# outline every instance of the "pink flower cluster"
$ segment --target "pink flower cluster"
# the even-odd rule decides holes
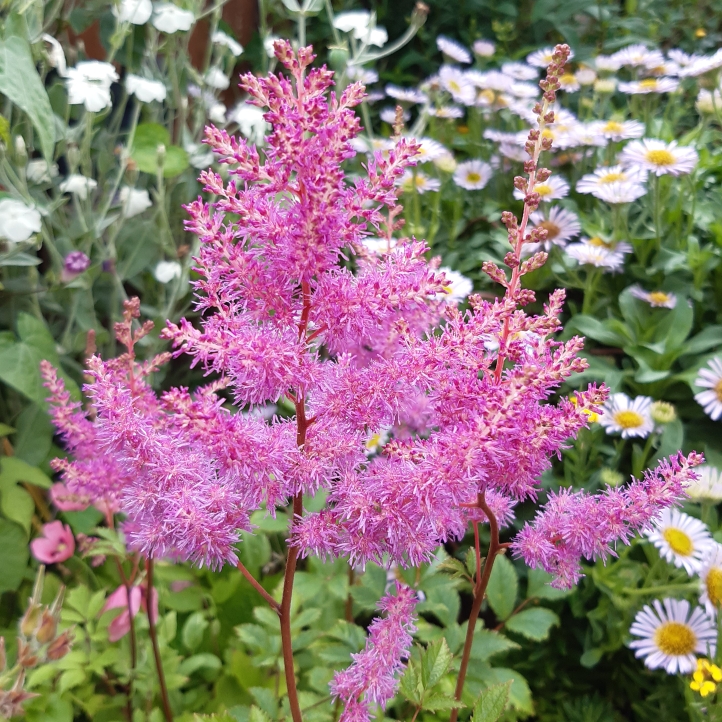
[[[397,676],[404,668],[404,659],[409,656],[414,628],[414,610],[418,600],[415,592],[410,588],[397,582],[395,595],[387,594],[379,602],[378,609],[385,613],[384,617],[374,619],[370,626],[365,649],[357,654],[352,654],[353,663],[346,669],[336,673],[330,685],[332,695],[343,700],[344,706],[339,722],[365,722],[370,719],[370,704],[377,704],[383,707],[395,695],[398,684]]]
[[[525,525],[513,541],[513,549],[530,567],[541,567],[556,576],[552,585],[562,588],[573,586],[582,575],[580,564],[581,559],[593,560],[615,555],[613,544],[618,540],[627,543],[637,533],[647,528],[663,509],[673,505],[685,494],[684,488],[698,476],[691,469],[704,461],[702,456],[692,452],[686,458],[680,453],[669,460],[662,460],[656,469],[644,471],[643,480],[634,480],[625,487],[609,488],[603,493],[591,495],[584,491],[561,490],[551,494],[549,499],[532,523]]]

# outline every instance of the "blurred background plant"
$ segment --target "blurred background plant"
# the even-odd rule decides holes
[[[262,73],[273,68],[268,39],[289,36],[309,43],[339,74],[339,85],[362,78],[371,94],[360,109],[367,136],[352,167],[371,149],[384,149],[400,109],[405,133],[421,139],[425,161],[404,181],[406,230],[427,241],[457,275],[457,294],[496,292],[480,266],[487,260],[501,261],[507,249],[500,211],[510,208],[541,61],[531,53],[564,40],[575,52],[561,96],[551,161],[563,184],[551,188],[534,222],[549,231],[550,262],[527,280],[541,295],[558,286],[568,288],[567,331],[587,335],[590,368],[574,382],[604,381],[615,394],[605,419],[580,436],[543,480],[545,489],[615,487],[677,449],[704,451],[709,467],[683,512],[705,524],[694,536],[685,517],[666,521],[667,545],[639,538],[612,563],[594,565],[574,593],[557,592],[546,585],[547,577],[503,557],[497,560],[472,655],[469,706],[482,689],[495,689],[501,712],[476,711],[475,720],[537,718],[551,722],[718,719],[715,663],[682,671],[677,682],[635,660],[630,629],[644,606],[665,598],[698,603],[706,588],[709,615],[722,600],[708,584],[720,531],[722,374],[720,181],[722,177],[719,2],[511,0],[507,2],[348,2],[308,0],[152,3],[148,0],[30,3],[8,0],[2,4],[0,154],[0,538],[0,634],[6,637],[8,664],[0,686],[39,695],[23,703],[29,720],[161,720],[165,712],[159,666],[176,720],[212,713],[217,720],[276,720],[287,714],[277,619],[240,575],[160,563],[155,568],[157,597],[104,510],[77,507],[53,494],[50,459],[64,455],[54,441],[38,365],[44,358],[60,369],[69,390],[79,400],[84,358],[97,348],[107,357],[116,353],[113,329],[129,296],[140,296],[142,315],[157,322],[137,348],[142,358],[164,349],[156,334],[166,322],[189,314],[195,238],[183,230],[184,205],[201,194],[197,173],[215,161],[200,140],[208,122],[262,144],[267,127],[260,110],[244,102],[233,79],[241,69]],[[340,712],[329,703],[327,682],[364,644],[366,626],[390,578],[404,573],[371,565],[350,574],[345,564],[309,561],[299,573],[294,599],[301,700],[308,720],[335,720]],[[413,583],[425,594],[412,657],[387,719],[445,720],[471,600],[473,539],[447,545]],[[280,581],[287,516],[253,518],[259,529],[238,547],[242,561],[272,594]],[[24,600],[32,594],[31,609],[46,605],[59,634],[76,645],[55,657],[39,638],[39,627],[23,633]],[[198,385],[202,375],[171,363],[154,383]],[[28,649],[43,646],[45,664],[22,665]],[[692,548],[670,546],[668,529],[685,533]],[[42,585],[33,586],[39,560],[50,565]],[[660,146],[635,146],[639,138],[660,140]]]

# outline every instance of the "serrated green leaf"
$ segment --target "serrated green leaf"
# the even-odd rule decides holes
[[[42,153],[49,163],[53,159],[55,140],[55,121],[49,98],[35,66],[30,46],[24,38],[13,36],[0,41],[0,92],[27,115],[36,131]]]
[[[484,690],[474,706],[473,718],[473,722],[497,722],[505,711],[508,703],[512,684],[512,679],[506,682],[501,684],[494,685]]]
[[[554,577],[541,569],[529,569],[528,574],[528,578],[527,597],[552,600],[562,599],[570,595],[573,590],[561,589],[556,589],[550,585]]]
[[[205,631],[209,625],[209,623],[204,612],[198,611],[191,614],[186,621],[183,626],[181,637],[184,645],[189,651],[193,651],[198,648],[203,640]]]
[[[489,604],[497,616],[502,620],[507,618],[514,609],[518,588],[518,580],[516,571],[513,565],[505,555],[498,555],[494,562],[486,593]]]
[[[414,663],[409,662],[403,675],[400,682],[399,691],[408,701],[417,706],[421,705],[422,695],[420,688],[420,678]]]
[[[469,574],[465,565],[459,560],[453,557],[447,557],[438,565],[437,570],[456,578],[468,578]]]
[[[27,536],[21,526],[11,521],[0,518],[0,549],[2,553],[0,557],[0,592],[17,590],[25,575],[28,561],[28,549]]]
[[[462,708],[465,706],[462,702],[458,701],[447,695],[438,694],[434,694],[429,696],[424,697],[422,708],[427,711],[449,711],[456,708]]]
[[[248,719],[248,722],[272,722],[272,718],[263,711],[254,705],[251,708]]]
[[[475,632],[471,653],[471,658],[480,662],[484,662],[493,656],[514,649],[518,649],[519,645],[506,637],[502,634],[491,630],[482,629]]]
[[[429,690],[438,682],[448,669],[452,659],[452,654],[445,639],[443,638],[428,646],[422,655],[421,662],[421,683],[424,690]]]
[[[551,610],[541,607],[526,609],[508,619],[505,626],[507,630],[524,636],[528,639],[535,641],[541,641],[548,638],[552,627],[559,625],[560,621],[558,616]]]
[[[210,653],[199,653],[191,656],[183,660],[178,667],[178,673],[184,676],[189,676],[202,669],[217,670],[221,668],[222,662],[217,656]]]

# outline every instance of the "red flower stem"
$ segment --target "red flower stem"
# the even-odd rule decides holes
[[[146,605],[148,612],[149,628],[149,632],[151,639],[161,694],[162,705],[166,722],[173,722],[173,715],[171,709],[162,663],[155,624],[152,611],[153,571],[153,561],[151,557],[146,560]]]
[[[477,568],[477,580],[474,591],[474,599],[469,618],[467,631],[455,693],[455,700],[461,701],[462,694],[468,667],[476,623],[486,591],[496,556],[502,549],[499,539],[499,529],[497,519],[487,504],[484,493],[480,493],[478,499],[477,505],[485,514],[489,520],[491,539],[488,553],[480,576]],[[451,711],[450,722],[456,722],[458,717],[458,707]],[[476,538],[477,546],[477,555],[480,555],[477,534]]]
[[[243,564],[240,560],[237,563],[237,568],[256,590],[268,603],[275,612],[280,613],[280,605],[265,589]]]

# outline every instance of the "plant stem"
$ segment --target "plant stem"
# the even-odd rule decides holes
[[[503,548],[499,541],[499,526],[496,518],[486,502],[484,492],[478,494],[477,506],[482,510],[489,520],[491,538],[488,553],[484,563],[482,574],[477,567],[473,602],[468,623],[467,631],[455,693],[455,700],[461,701],[474,635],[475,627],[488,584],[496,556]],[[456,722],[458,715],[458,707],[451,711],[450,722]],[[480,553],[478,547],[478,534],[476,538],[477,558]]]
[[[302,722],[302,717],[295,680],[291,628],[291,606],[294,577],[297,563],[298,551],[297,547],[289,546],[287,556],[282,599],[279,613],[284,664],[284,670],[286,681],[288,698],[293,722]],[[293,498],[293,509],[294,517],[301,516],[303,511],[302,498],[302,491]]]
[[[147,577],[146,602],[148,613],[149,629],[157,672],[160,686],[163,709],[166,722],[173,722],[173,716],[170,705],[160,653],[155,623],[152,612],[153,570],[153,562],[152,558],[148,558],[146,562],[146,567]]]
[[[237,563],[237,568],[256,590],[269,604],[278,614],[280,611],[280,605],[263,587],[253,576],[240,560]]]

